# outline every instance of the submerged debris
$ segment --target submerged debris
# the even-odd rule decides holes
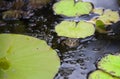
[[[0,8],[5,7],[6,7],[6,11],[3,12],[2,14],[3,14],[2,18],[5,19],[9,19],[13,20],[14,19],[15,20],[21,18],[22,16],[26,16],[26,15],[30,17],[32,13],[31,14],[32,10],[43,8],[42,7],[44,6],[52,0],[30,0],[26,1],[22,0],[18,0],[10,1],[11,2],[7,1],[3,1],[3,0],[0,2],[0,5],[1,3]],[[7,5],[10,4],[9,7],[10,10],[7,10],[8,6],[5,5]]]
[[[52,0],[29,0],[28,8],[29,7],[31,9],[41,8],[42,7],[51,1]]]

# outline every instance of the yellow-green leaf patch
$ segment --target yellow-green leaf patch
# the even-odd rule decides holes
[[[106,72],[107,72],[112,75],[119,77],[120,77],[120,55],[109,55],[111,54],[108,55],[101,59],[101,60],[98,64],[98,68],[105,71]]]
[[[79,1],[75,3],[74,0],[60,0],[60,1],[55,3],[53,6],[53,10],[54,10],[56,14],[61,15],[67,16],[70,17],[79,16],[83,15],[88,14],[91,12],[92,8],[92,7],[91,3],[87,2],[83,2]]]
[[[97,70],[93,72],[89,75],[88,79],[119,79],[119,78],[111,76],[111,75],[100,70]]]
[[[120,17],[118,12],[117,11],[113,11],[109,9],[108,9],[104,11],[103,15],[99,16],[98,19],[99,20],[103,21],[106,25],[111,25],[109,24],[116,23],[118,20],[119,22]]]
[[[60,24],[56,25],[55,30],[57,32],[58,36],[62,36],[74,38],[85,38],[94,34],[95,30],[94,25],[91,23],[83,21],[81,21],[77,23],[73,21],[62,21]]]
[[[0,34],[0,67],[0,79],[53,79],[56,74],[58,71],[60,65],[60,61],[58,56],[57,55],[56,51],[55,51],[47,45],[45,41],[37,39],[37,38],[32,37],[23,35],[13,34]]]

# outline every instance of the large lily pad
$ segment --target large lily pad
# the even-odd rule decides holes
[[[71,21],[63,21],[55,27],[55,30],[59,36],[71,37],[72,38],[83,38],[93,35],[95,31],[94,25],[91,23],[83,21],[81,21],[78,23]]]
[[[45,41],[35,38],[28,36],[13,34],[0,34],[0,67],[0,79],[53,79],[55,75],[58,71],[59,65],[60,65],[60,61],[58,57],[56,52],[47,45]]]
[[[89,14],[91,12],[92,8],[92,7],[91,3],[87,2],[83,2],[79,1],[76,3],[75,4],[74,0],[62,0],[58,2],[53,5],[53,10],[54,10],[56,14],[60,15],[64,15],[70,17],[78,16],[86,14]]]
[[[119,77],[120,77],[120,55],[108,55],[103,58],[101,60],[98,64],[98,68],[105,71],[106,72],[107,72],[112,75]]]
[[[90,74],[88,79],[119,79],[119,78],[111,76],[111,75],[100,70],[97,70],[95,71]]]

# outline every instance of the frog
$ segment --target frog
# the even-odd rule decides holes
[[[78,38],[69,38],[65,39],[62,43],[62,45],[67,46],[70,48],[73,48],[78,46],[79,44],[80,43]]]

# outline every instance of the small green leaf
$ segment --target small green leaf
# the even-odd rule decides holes
[[[88,79],[120,79],[120,78],[118,78],[111,76],[111,75],[100,70],[97,70],[93,72],[89,75]]]
[[[37,39],[37,38],[32,37],[23,35],[11,34],[0,34],[0,67],[0,79],[53,79],[56,74],[58,71],[60,65],[60,61],[58,55],[57,57],[57,53],[47,45],[45,41]]]
[[[105,25],[101,20],[97,20],[96,23],[96,30],[101,33],[107,33],[105,26]]]
[[[102,15],[97,19],[103,21],[105,23],[103,24],[109,25],[113,23],[111,22],[116,23],[118,20],[119,22],[120,16],[119,18],[119,13],[117,11],[113,11],[109,9],[108,9],[104,11],[103,15]]]
[[[107,72],[112,75],[119,77],[120,77],[120,55],[109,55],[111,54],[108,55],[101,59],[101,60],[98,64],[98,68],[105,71],[106,72]]]
[[[82,21],[81,21],[78,23],[70,21],[63,21],[55,27],[55,30],[59,36],[63,36],[73,38],[85,38],[94,34],[95,30],[95,28],[93,24],[88,22]]]
[[[53,10],[54,10],[56,14],[61,15],[62,15],[70,17],[79,16],[83,15],[88,14],[91,12],[92,8],[92,7],[91,3],[87,2],[83,2],[79,1],[76,3],[74,3],[74,0],[62,0],[58,2],[53,5]]]
[[[101,29],[105,30],[105,25],[101,20],[97,20],[96,22],[96,26],[100,28]]]
[[[97,14],[102,15],[104,11],[102,8],[94,8],[93,11],[93,13]]]

